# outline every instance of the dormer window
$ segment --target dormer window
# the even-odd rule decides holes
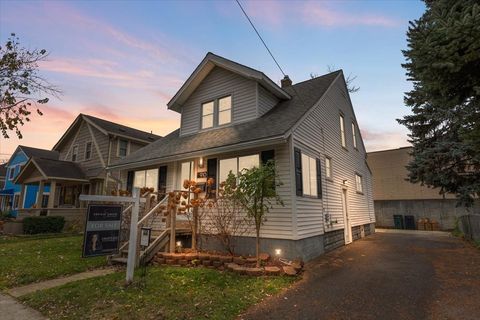
[[[213,127],[214,119],[214,101],[211,101],[206,103],[202,104],[202,129],[210,128]]]
[[[229,94],[229,96],[224,97],[211,101],[202,104],[201,128],[204,129],[212,128],[212,127],[225,125],[231,122],[232,118],[232,98]]]
[[[231,121],[231,113],[232,101],[231,96],[228,96],[220,99],[218,104],[219,106],[219,111],[218,122],[219,126],[230,123]]]

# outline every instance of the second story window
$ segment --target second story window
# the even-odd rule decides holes
[[[78,150],[78,146],[73,146],[72,150],[72,154],[71,161],[73,162],[77,161]]]
[[[119,139],[118,156],[123,157],[127,156],[128,152],[128,141],[123,139]]]
[[[345,129],[345,125],[344,116],[342,115],[340,115],[340,125],[341,143],[342,147],[346,147],[346,142]]]
[[[232,101],[231,96],[229,96],[219,99],[218,106],[218,126],[222,125],[227,124],[231,122],[231,113]]]
[[[9,169],[9,173],[8,178],[9,180],[13,180],[15,176],[15,168],[17,167],[10,167]]]
[[[206,103],[202,104],[202,129],[210,128],[213,127],[214,121],[214,101],[211,101]]]
[[[357,149],[357,145],[356,132],[356,127],[354,122],[352,122],[352,131],[353,145],[355,149]]]
[[[85,148],[85,159],[87,160],[91,158],[92,144],[91,142],[87,142]]]
[[[216,100],[207,102],[202,104],[201,113],[201,129],[206,129],[211,128],[217,126],[221,126],[230,123],[232,120],[232,96],[227,96]]]

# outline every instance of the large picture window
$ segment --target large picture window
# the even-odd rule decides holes
[[[313,196],[317,197],[317,180],[316,163],[316,159],[302,153],[302,170],[303,192],[304,195]]]
[[[148,169],[150,170],[145,170],[135,171],[134,178],[134,184],[133,182],[134,187],[141,188],[153,188],[154,191],[157,191],[158,183],[158,169]]]
[[[224,159],[220,160],[219,177],[219,182],[224,182],[228,178],[228,174],[231,172],[236,175],[244,169],[250,169],[254,167],[259,167],[260,162],[259,161],[259,154],[250,155],[239,157]]]

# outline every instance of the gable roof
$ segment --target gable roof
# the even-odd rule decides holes
[[[29,171],[36,169],[41,173],[43,179],[53,179],[71,181],[83,181],[88,182],[88,180],[85,175],[85,174],[78,164],[73,162],[50,159],[39,158],[33,157],[27,163],[15,179],[14,183],[21,183],[29,177]]]
[[[126,126],[103,119],[98,118],[90,115],[83,114],[79,114],[77,117],[53,148],[53,150],[58,150],[62,144],[66,141],[67,137],[73,132],[75,128],[79,127],[83,119],[95,127],[100,131],[106,135],[110,134],[115,136],[124,137],[124,138],[134,140],[147,144],[162,138],[162,137],[157,135]]]
[[[57,159],[59,158],[59,154],[57,151],[53,151],[20,145],[17,147],[8,161],[4,166],[8,166],[13,159],[15,158],[14,155],[16,155],[19,151],[21,152],[28,158],[36,157],[50,159]]]
[[[132,165],[148,165],[150,161],[156,161],[170,157],[184,155],[199,152],[205,153],[206,151],[236,145],[258,143],[262,140],[267,140],[271,142],[276,139],[280,142],[284,142],[289,135],[291,129],[322,97],[337,78],[343,73],[339,70],[314,79],[298,83],[284,89],[291,97],[291,99],[282,101],[261,117],[250,121],[226,127],[185,136],[179,136],[180,129],[175,130],[164,138],[142,148],[110,166],[112,168]]]
[[[260,83],[269,91],[281,100],[289,99],[290,97],[289,93],[285,90],[279,87],[278,85],[262,72],[236,62],[214,54],[209,51],[206,56],[193,72],[174,96],[167,104],[168,108],[179,113],[181,106],[195,90],[215,66],[217,66],[241,75],[247,78],[252,79]]]

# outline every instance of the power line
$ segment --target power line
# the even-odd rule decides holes
[[[274,61],[279,69],[283,75],[283,76],[287,76],[286,75],[281,67],[270,50],[258,31],[251,20],[242,6],[239,1],[240,0],[235,0],[238,5],[247,19],[259,38]]]

